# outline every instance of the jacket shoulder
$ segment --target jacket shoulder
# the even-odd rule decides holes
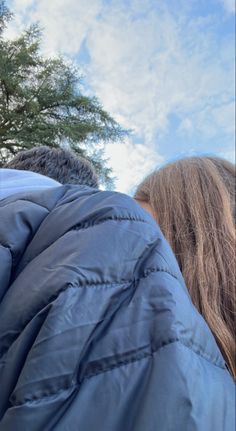
[[[171,431],[176,422],[176,430],[181,431],[190,423],[193,429],[220,429],[214,415],[216,404],[222,428],[228,431],[230,419],[221,406],[224,399],[228,402],[232,394],[232,385],[223,361],[208,327],[194,307],[190,299],[172,251],[153,219],[130,198],[119,193],[105,192],[72,186],[67,188],[41,222],[26,249],[20,263],[14,281],[0,306],[0,347],[4,373],[0,374],[1,382],[6,389],[5,398],[6,404],[11,406],[6,412],[3,422],[5,429],[19,425],[23,429],[41,430],[47,427],[62,430],[68,427],[72,430],[79,428],[91,431],[102,429],[109,431],[155,429],[158,422],[163,431]],[[197,396],[195,390],[196,376],[201,389]],[[34,426],[31,416],[32,411],[37,421]],[[207,403],[204,393],[211,393]],[[127,422],[127,407],[131,415]],[[204,412],[198,421],[199,412]],[[17,303],[17,310],[11,305]],[[2,403],[2,412],[6,409]]]

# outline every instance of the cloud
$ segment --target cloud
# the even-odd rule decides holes
[[[96,22],[88,36],[87,45],[93,60],[88,72],[91,84],[109,111],[121,118],[124,125],[130,127],[144,139],[146,144],[151,144],[157,129],[162,130],[166,128],[168,122],[167,117],[170,110],[170,106],[176,103],[177,93],[173,91],[174,83],[169,73],[171,69],[170,59],[176,50],[176,26],[172,19],[167,15],[159,17],[150,10],[145,17],[135,19],[132,11],[127,11],[125,7],[118,7],[113,2],[113,7],[107,10],[100,20]],[[137,8],[136,16],[139,10]]]
[[[234,83],[234,41],[229,31],[222,30],[228,15],[222,16],[222,9],[216,5],[212,12],[194,12],[194,2],[180,1],[176,7],[176,1],[157,2],[153,0],[89,0],[89,6],[87,0],[39,0],[14,0],[12,4],[16,14],[17,26],[39,20],[44,29],[44,52],[51,54],[59,51],[75,59],[83,43],[86,48],[90,60],[83,66],[91,93],[97,95],[106,109],[125,127],[133,129],[135,138],[118,147],[115,143],[105,148],[117,176],[117,187],[124,190],[125,184],[130,188],[134,182],[129,180],[130,172],[138,164],[148,172],[152,160],[160,160],[165,151],[165,139],[172,126],[170,119],[173,114],[178,119],[179,125],[176,131],[186,143],[191,142],[197,132],[196,147],[198,140],[214,142],[214,137],[220,135],[224,137],[225,147],[231,147],[234,130],[233,105]],[[234,0],[220,0],[228,14],[234,11]],[[117,157],[122,154],[123,162]],[[179,150],[173,146],[173,153]]]
[[[12,5],[15,15],[18,29],[33,22],[39,22],[44,31],[43,48],[44,54],[53,55],[59,52],[66,55],[74,55],[78,52],[83,41],[90,29],[91,24],[93,23],[100,11],[102,6],[102,0],[90,0],[89,3],[85,0],[57,0],[50,1],[46,0],[34,1],[36,0],[13,0]]]
[[[233,133],[233,120],[230,109],[226,109],[232,100],[234,76],[233,53],[233,42],[224,37],[220,40],[214,32],[215,16],[199,17],[194,16],[174,15],[167,8],[153,9],[152,2],[146,1],[146,12],[140,15],[140,7],[134,11],[121,6],[121,2],[114,2],[93,26],[87,38],[87,46],[93,60],[87,71],[91,84],[106,108],[114,115],[118,116],[123,125],[133,128],[147,146],[158,151],[159,141],[168,130],[170,114],[174,113],[182,124],[182,134],[199,131],[204,139],[222,133]],[[220,114],[224,115],[223,121]]]
[[[23,12],[24,14],[25,8],[27,8],[33,5],[34,1],[35,0],[15,0],[13,3],[14,9],[16,12],[17,13],[21,12],[21,13]]]
[[[233,13],[231,14],[235,13],[235,0],[221,0],[221,2],[222,2],[225,9],[228,13]]]
[[[116,143],[106,145],[106,155],[110,160],[109,164],[113,170],[113,173],[116,178],[116,187],[118,191],[128,193],[132,195],[135,189],[145,176],[152,172],[152,171],[163,163],[163,157],[157,154],[157,152],[143,144],[135,144],[128,140],[125,142],[120,144]]]
[[[210,140],[214,138],[217,133],[224,133],[225,137],[228,137],[228,142],[232,139],[235,134],[235,104],[233,101],[228,103],[217,106],[205,106],[201,111],[196,113],[191,116],[184,118],[181,122],[178,131],[185,135],[192,134],[197,132],[201,134],[206,138]]]

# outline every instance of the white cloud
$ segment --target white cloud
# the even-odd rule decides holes
[[[142,144],[133,144],[129,139],[127,141],[121,144],[115,143],[106,145],[106,157],[110,158],[110,163],[108,164],[112,167],[114,175],[116,178],[116,189],[121,192],[132,194],[134,190],[144,177],[150,173],[163,162],[163,158],[160,156],[153,150]]]
[[[235,13],[235,0],[221,0],[222,4],[223,3],[225,10],[229,13]]]
[[[188,116],[181,121],[178,131],[182,133],[183,136],[192,135],[197,132],[201,134],[208,139],[212,139],[218,134],[224,133],[225,137],[228,137],[229,142],[232,141],[235,134],[235,102],[231,102],[217,106],[206,105],[200,112],[194,113],[191,117]]]
[[[193,122],[188,116],[181,121],[179,126],[178,131],[184,134],[185,135],[191,135],[194,131]]]
[[[44,52],[50,54],[59,51],[73,57],[79,50],[84,40],[92,62],[86,68],[86,76],[93,93],[97,95],[107,110],[125,127],[133,129],[143,146],[134,146],[131,141],[118,147],[116,143],[106,148],[118,179],[117,186],[120,190],[125,190],[125,183],[130,188],[134,182],[129,179],[137,164],[148,171],[150,160],[160,158],[159,139],[165,137],[165,133],[169,131],[171,114],[175,114],[180,122],[179,130],[183,139],[191,137],[197,129],[205,140],[224,133],[229,143],[232,139],[234,124],[232,103],[234,80],[234,41],[216,33],[219,23],[215,15],[199,16],[191,15],[191,5],[181,1],[179,13],[173,13],[168,2],[156,2],[152,0],[133,0],[129,2],[122,0],[90,0],[88,5],[87,0],[14,0],[13,4],[16,14],[18,28],[25,22],[39,21],[45,29]],[[234,0],[220,0],[224,5],[226,11],[232,13],[234,9]],[[123,166],[118,159],[119,154],[123,154]]]
[[[200,19],[194,20],[176,19],[165,9],[155,14],[151,8],[142,19],[135,19],[130,11],[117,6],[115,1],[112,7],[94,24],[88,36],[87,43],[92,59],[92,63],[88,70],[90,81],[98,95],[108,110],[122,119],[123,124],[133,128],[144,140],[147,145],[156,145],[155,137],[166,130],[169,124],[168,117],[173,112],[183,119],[193,111],[199,113],[203,112],[206,108],[225,103],[232,97],[232,87],[229,83],[233,75],[233,62],[224,67],[223,62],[224,52],[210,32],[204,31],[205,21]],[[207,129],[207,120],[205,125],[202,130]]]
[[[87,43],[93,60],[89,72],[91,83],[107,109],[114,114],[119,114],[125,126],[131,127],[144,138],[147,145],[152,141],[157,129],[165,129],[168,123],[167,116],[170,110],[170,104],[175,103],[174,99],[178,96],[172,90],[174,83],[168,77],[168,62],[171,55],[176,49],[175,37],[170,35],[176,32],[175,23],[168,17],[159,19],[150,12],[146,18],[134,20],[126,9],[115,7],[108,10],[101,20],[95,23],[88,37]],[[156,28],[159,28],[159,40],[157,34]]]
[[[234,102],[230,102],[230,103],[223,105],[212,110],[212,117],[214,122],[217,127],[222,128],[225,132],[226,133],[233,136],[235,135],[235,104]]]
[[[30,7],[35,3],[34,0],[14,0],[10,3],[12,3],[12,8],[14,9],[14,13],[19,14],[23,14],[27,11],[25,10]]]
[[[51,1],[45,0],[14,0],[12,7],[14,11],[18,28],[34,22],[39,22],[44,31],[43,50],[45,54],[52,55],[59,52],[63,54],[72,55],[78,53],[81,44],[89,31],[92,24],[101,10],[102,4],[102,0],[89,0],[89,6],[87,0],[55,0]]]

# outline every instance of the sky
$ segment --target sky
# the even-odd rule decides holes
[[[123,143],[108,143],[105,148],[105,155],[114,172],[116,190],[131,194],[142,179],[152,171],[166,163],[185,156],[203,154],[212,154],[222,156],[232,161],[235,161],[235,80],[234,76],[235,36],[235,0],[35,0],[8,0],[7,4],[16,16],[8,30],[8,37],[14,37],[22,29],[34,22],[39,22],[43,29],[43,38],[42,49],[45,55],[51,56],[59,53],[72,60],[79,66],[84,77],[84,89],[87,94],[96,95],[106,110],[125,128],[131,129],[131,133]]]

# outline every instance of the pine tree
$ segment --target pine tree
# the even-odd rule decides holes
[[[94,165],[103,184],[111,185],[111,171],[106,165],[103,154],[103,143],[110,141],[116,141],[122,139],[127,132],[121,128],[118,124],[102,107],[96,98],[83,95],[82,79],[78,68],[61,57],[53,58],[44,58],[40,51],[41,33],[39,25],[32,25],[14,40],[5,40],[4,31],[12,15],[2,0],[0,6],[0,160],[1,166],[19,151],[41,145],[46,145],[54,147],[61,146],[68,146],[78,154],[88,158]]]

